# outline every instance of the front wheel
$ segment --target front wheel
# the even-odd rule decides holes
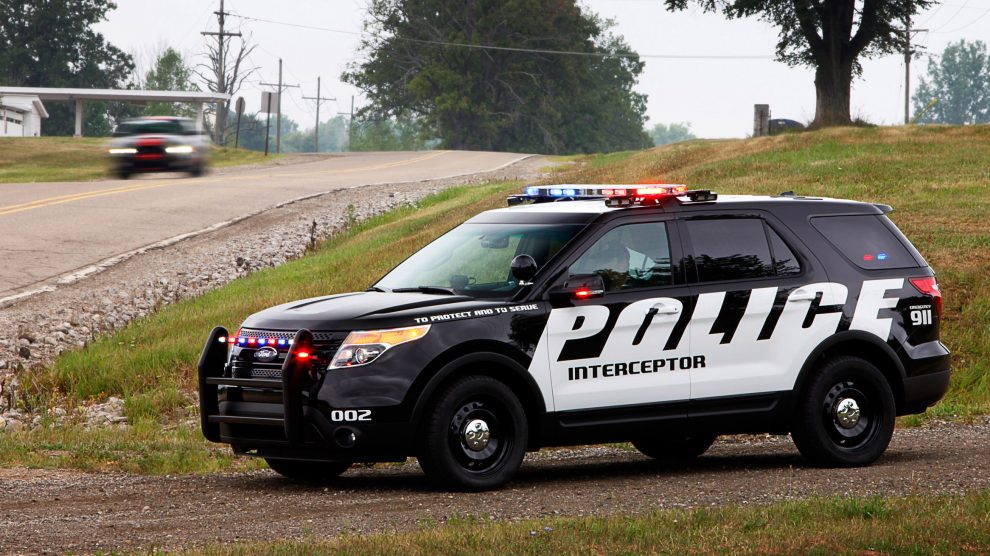
[[[890,442],[895,425],[896,407],[890,386],[881,371],[873,364],[860,358],[844,356],[835,358],[824,364],[799,394],[792,429],[792,437],[800,453],[813,464],[824,466],[848,467],[868,465],[881,456]]]
[[[297,481],[314,483],[329,481],[336,478],[352,466],[351,462],[326,462],[264,458],[269,467],[284,477]]]
[[[455,381],[443,390],[425,416],[418,452],[419,463],[432,482],[444,488],[478,491],[498,488],[511,479],[520,467],[527,446],[528,432],[525,411],[518,399],[505,384],[488,376],[471,376]]]

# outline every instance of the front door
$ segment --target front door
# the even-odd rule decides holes
[[[543,339],[546,359],[549,365],[555,410],[559,412],[651,404],[689,399],[691,359],[686,324],[690,311],[690,297],[680,268],[679,242],[673,241],[674,228],[666,221],[615,223],[570,262],[569,275],[600,274],[605,284],[604,297],[574,301],[574,307],[552,309]],[[679,264],[672,264],[672,256],[676,256]]]

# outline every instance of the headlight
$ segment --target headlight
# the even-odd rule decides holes
[[[182,145],[180,146],[174,146],[166,147],[165,152],[169,154],[190,154],[195,151],[194,147],[187,145]]]
[[[109,148],[109,154],[115,155],[136,154],[137,150],[134,148]]]
[[[411,327],[371,331],[358,331],[352,332],[347,336],[335,355],[329,367],[333,369],[359,366],[371,363],[392,347],[405,343],[417,340],[425,336],[430,329],[430,325],[424,325]]]

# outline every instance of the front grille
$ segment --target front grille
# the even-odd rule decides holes
[[[281,369],[288,351],[288,347],[275,346],[279,353],[277,358],[270,362],[259,362],[253,357],[258,348],[250,347],[240,347],[235,345],[232,351],[230,363],[230,373],[233,378],[255,378],[278,379],[282,377]],[[346,332],[314,332],[314,351],[316,358],[314,371],[324,371],[346,336]],[[246,329],[240,329],[240,337],[252,338],[272,338],[289,340],[295,338],[295,332],[289,331],[281,331]]]

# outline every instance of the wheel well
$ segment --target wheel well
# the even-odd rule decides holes
[[[798,388],[802,387],[809,375],[824,362],[838,356],[851,356],[866,360],[876,366],[884,376],[891,388],[899,415],[904,402],[904,391],[903,374],[896,360],[896,356],[886,350],[882,347],[871,341],[859,338],[849,338],[829,345],[820,350],[813,358],[808,361],[799,381]]]
[[[526,414],[529,439],[527,449],[537,449],[541,445],[543,417],[546,411],[544,403],[531,379],[527,380],[522,373],[528,372],[513,360],[499,354],[479,354],[454,360],[443,368],[430,382],[422,392],[427,396],[419,402],[414,411],[414,428],[418,431],[422,423],[422,417],[425,409],[433,404],[446,386],[458,379],[469,376],[488,376],[505,384],[518,398]]]

